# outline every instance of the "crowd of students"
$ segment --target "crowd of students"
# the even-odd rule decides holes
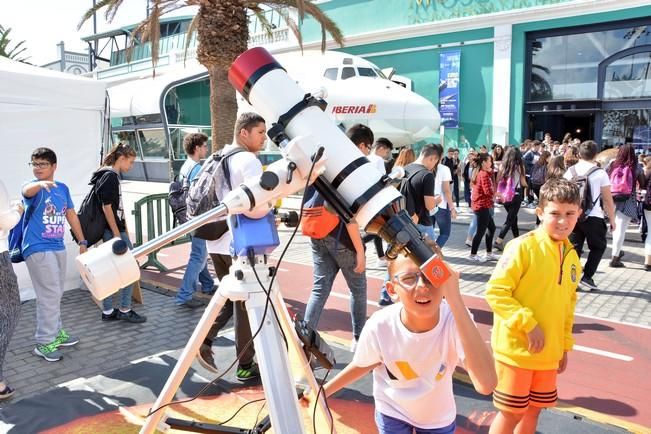
[[[362,235],[354,221],[346,223],[337,216],[323,233],[310,235],[314,281],[304,316],[315,330],[337,274],[341,269],[351,292],[352,362],[324,387],[329,396],[372,370],[377,424],[380,433],[454,433],[456,413],[451,376],[457,363],[463,363],[478,393],[491,394],[499,413],[491,428],[491,433],[535,432],[539,412],[556,403],[556,374],[564,371],[573,342],[571,333],[577,286],[595,290],[593,275],[606,248],[606,215],[613,235],[611,267],[622,267],[624,232],[633,219],[651,216],[648,192],[651,181],[651,156],[640,166],[631,145],[622,145],[610,166],[602,169],[595,161],[597,146],[591,140],[575,145],[570,138],[559,144],[546,137],[544,142],[528,141],[519,146],[495,146],[491,153],[484,147],[460,162],[457,149],[445,150],[438,144],[424,145],[417,157],[411,149],[402,149],[394,162],[390,160],[393,144],[384,138],[375,139],[370,128],[356,124],[346,134],[381,174],[397,166],[405,170],[400,190],[413,197],[412,218],[428,241],[444,247],[449,239],[459,203],[461,177],[464,183],[464,196],[474,214],[467,237],[472,262],[499,261],[486,287],[486,298],[494,313],[491,356],[459,294],[459,274],[452,269],[452,276],[441,288],[435,288],[408,257],[387,258],[380,238]],[[0,183],[0,249],[0,400],[15,393],[4,381],[1,366],[19,314],[19,293],[7,251],[6,234],[24,215],[22,251],[35,289],[37,314],[34,354],[51,362],[62,359],[61,348],[80,342],[63,328],[60,311],[65,265],[64,228],[67,220],[83,253],[89,247],[66,185],[54,178],[57,165],[56,154],[48,148],[38,148],[30,156],[35,178],[22,187],[22,204],[11,204],[4,186]],[[129,243],[118,175],[131,169],[136,155],[130,146],[119,144],[113,148],[90,180],[106,220],[103,239],[120,238]],[[266,126],[262,118],[250,112],[238,117],[233,142],[222,151],[232,156],[214,192],[220,200],[232,187],[262,174],[262,167],[255,154],[264,148]],[[212,259],[218,279],[225,277],[232,263],[230,232],[211,242],[194,236],[188,265],[176,304],[195,309],[192,292],[212,293],[214,281],[207,268],[208,256]],[[234,316],[237,353],[241,355],[236,377],[245,382],[259,376],[244,302],[226,303],[197,355],[201,365],[217,373],[212,346],[218,331]],[[380,264],[387,263],[387,274],[379,305],[390,306],[367,318],[367,297],[365,242],[374,241]],[[121,288],[116,308],[111,297],[103,301],[101,320],[141,323],[147,320],[131,308],[131,287]],[[189,158],[181,170],[181,178],[193,182],[207,153],[207,136],[193,133],[183,143]],[[538,228],[520,237],[517,215],[522,205],[535,207]],[[496,202],[506,210],[506,220],[495,240],[494,209]],[[307,189],[305,204],[314,209],[326,206],[316,189]],[[645,239],[646,271],[651,270],[651,238]],[[585,241],[591,251],[584,266],[579,262]],[[477,255],[483,238],[487,255]],[[511,232],[514,240],[506,242],[507,233]],[[559,267],[559,273],[542,272]],[[504,251],[501,257],[492,250]]]

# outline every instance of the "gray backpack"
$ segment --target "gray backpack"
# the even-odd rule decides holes
[[[189,187],[186,200],[187,210],[187,217],[191,219],[198,216],[219,205],[219,201],[217,194],[221,189],[221,182],[226,181],[229,190],[232,190],[230,179],[230,173],[227,162],[228,158],[245,150],[241,148],[237,148],[225,153],[215,153],[208,157],[203,164],[201,169]],[[226,222],[227,221],[223,220],[206,224],[194,231],[193,236],[207,240],[218,240],[228,229]],[[217,170],[223,168],[223,177],[218,176]]]

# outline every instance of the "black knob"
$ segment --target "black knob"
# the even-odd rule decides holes
[[[126,242],[122,240],[117,240],[113,243],[112,248],[112,250],[114,254],[118,255],[122,255],[126,253],[129,250]]]
[[[277,267],[271,266],[270,266],[268,270],[269,274],[269,277],[271,277],[275,274],[276,268]]]
[[[273,172],[265,171],[260,178],[260,185],[264,190],[269,191],[273,190],[279,183],[279,179],[277,175]]]
[[[244,279],[244,275],[242,271],[243,270],[236,270],[234,274],[236,279],[240,281]]]

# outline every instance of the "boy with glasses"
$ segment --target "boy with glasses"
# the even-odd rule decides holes
[[[491,393],[497,381],[492,358],[463,302],[459,289],[459,273],[452,271],[451,276],[440,288],[436,288],[425,279],[417,265],[409,258],[401,256],[389,262],[388,268],[391,278],[385,285],[389,294],[401,302],[372,314],[362,331],[352,362],[324,387],[327,397],[373,370],[373,392],[376,409],[376,422],[380,433],[402,434],[451,433],[455,431],[456,409],[452,386],[452,375],[458,362],[462,360],[477,391],[483,394]]]
[[[49,362],[59,361],[62,355],[58,348],[75,345],[80,340],[68,334],[62,327],[60,311],[61,298],[63,293],[66,269],[66,255],[64,242],[65,224],[67,220],[79,242],[80,254],[86,252],[88,243],[85,239],[67,186],[61,182],[54,180],[54,174],[57,168],[57,156],[50,148],[37,148],[32,154],[30,163],[35,179],[25,184],[22,190],[25,212],[26,225],[24,229],[22,250],[36,296],[36,311],[37,321],[35,337],[37,345],[33,353]]]

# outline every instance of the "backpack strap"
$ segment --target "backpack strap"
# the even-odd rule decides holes
[[[218,162],[222,164],[223,170],[228,187],[232,192],[232,184],[230,178],[230,170],[227,161],[227,159],[236,154],[244,151],[244,149],[238,147],[225,154],[219,154],[214,157]]]

